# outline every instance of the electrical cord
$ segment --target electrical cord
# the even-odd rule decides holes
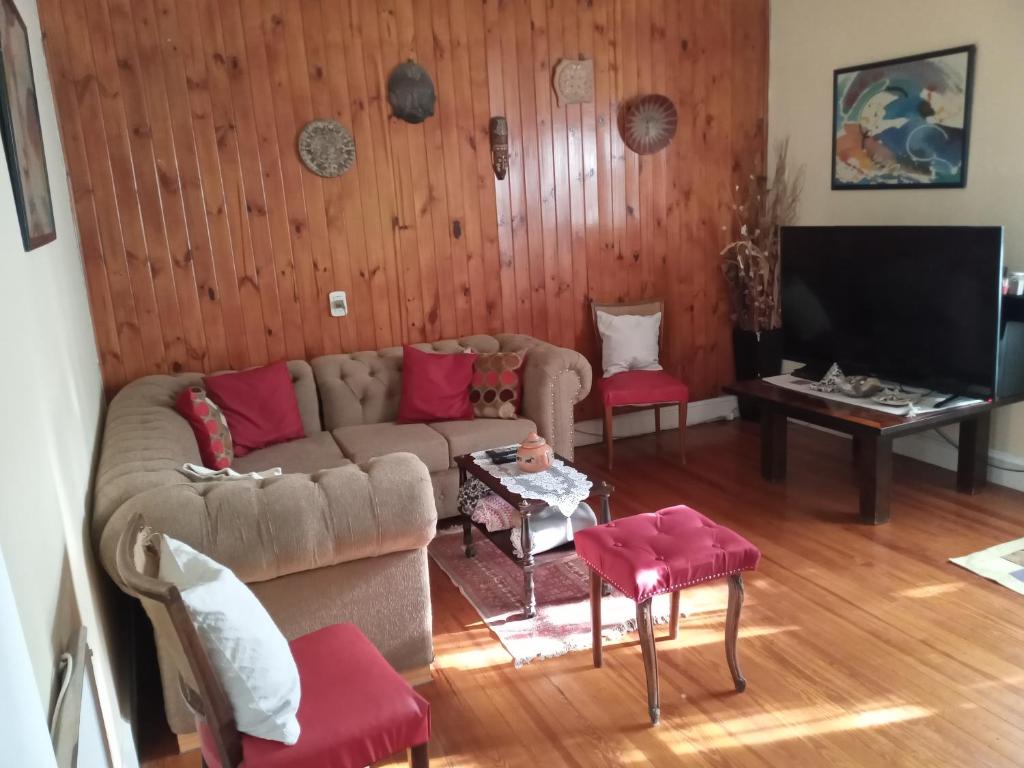
[[[986,461],[987,466],[996,469],[1003,471],[1015,473],[1024,473],[1024,468],[1016,468],[1003,465],[987,460]],[[941,431],[941,428],[935,428],[933,431],[947,443],[958,450],[959,450],[959,446],[956,441]]]
[[[62,669],[62,679],[60,688],[55,702],[53,715],[50,726],[50,734],[52,739],[55,732],[63,701],[70,683],[73,667],[73,656],[69,653],[63,653],[59,660],[59,665]]]

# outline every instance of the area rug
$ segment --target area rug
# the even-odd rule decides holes
[[[474,530],[475,558],[466,558],[463,550],[461,528],[441,531],[428,547],[429,554],[474,607],[513,658],[516,667],[541,659],[557,657],[572,651],[592,648],[589,597],[589,570],[581,560],[548,565],[534,571],[538,615],[531,619],[523,618],[523,572],[493,544]],[[612,642],[636,628],[636,603],[614,590],[602,600],[602,636]],[[667,624],[670,611],[670,594],[655,597],[652,607],[652,619],[659,624]]]
[[[1024,537],[962,557],[950,558],[950,561],[1016,592],[1024,595]]]

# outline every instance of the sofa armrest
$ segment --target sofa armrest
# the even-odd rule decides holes
[[[523,377],[523,415],[535,422],[541,435],[553,446],[556,452],[571,460],[574,452],[574,406],[589,394],[592,382],[592,370],[589,361],[577,351],[556,346],[525,335],[502,334],[497,337],[503,351],[525,351],[526,355]]]
[[[197,482],[156,488],[133,497],[119,508],[101,533],[100,556],[107,571],[119,584],[114,559],[119,536],[137,512],[151,528],[180,540],[230,568],[244,582],[265,581],[289,574],[426,546],[435,535],[437,514],[427,466],[410,453],[396,453],[370,460],[362,466],[352,465],[324,470],[313,475],[291,474],[260,480]]]

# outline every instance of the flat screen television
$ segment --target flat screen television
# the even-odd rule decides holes
[[[862,374],[942,392],[985,399],[997,396],[1003,264],[1003,227],[921,226],[837,226],[833,227],[783,227],[781,234],[781,291],[785,358],[806,364],[810,374],[819,376],[835,361],[849,375]]]

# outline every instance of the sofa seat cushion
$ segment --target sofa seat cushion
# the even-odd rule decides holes
[[[361,464],[373,458],[398,452],[406,452],[414,454],[425,464],[431,473],[449,468],[448,446],[442,436],[425,424],[398,424],[391,422],[373,424],[346,426],[334,430],[332,434],[345,455],[355,463]]]
[[[443,437],[446,442],[449,459],[453,461],[456,456],[464,454],[520,442],[537,429],[535,422],[526,418],[506,419],[493,419],[487,418],[468,421],[448,421],[431,423],[430,427]]]
[[[257,472],[279,466],[285,474],[294,473],[312,474],[322,470],[346,465],[351,463],[345,456],[329,432],[318,432],[307,437],[278,444],[253,451],[242,458],[237,456],[230,467],[240,473]]]

